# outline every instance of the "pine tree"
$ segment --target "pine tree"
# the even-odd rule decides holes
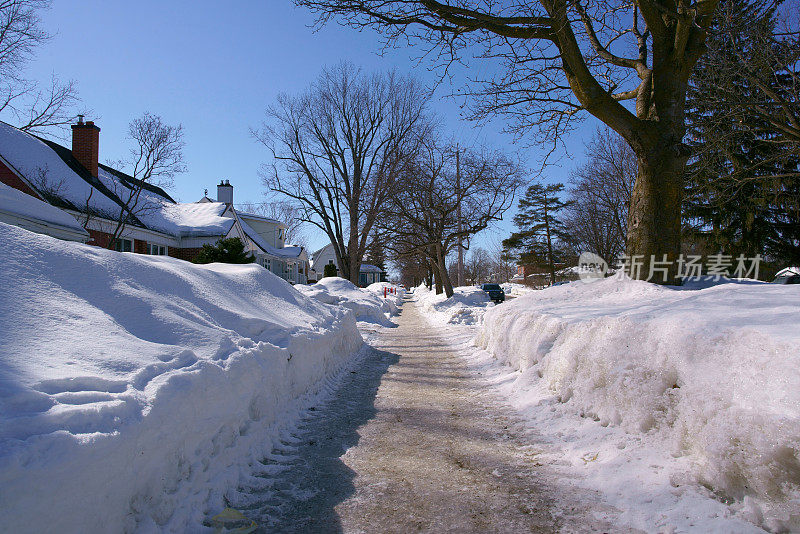
[[[518,251],[520,263],[546,265],[550,274],[551,284],[556,283],[555,266],[564,255],[559,245],[566,235],[564,226],[558,217],[561,210],[568,206],[568,202],[562,202],[558,196],[564,192],[564,185],[560,183],[551,185],[533,184],[528,188],[524,197],[519,201],[518,212],[512,220],[519,230],[501,243],[507,251]]]
[[[251,263],[255,261],[255,257],[249,253],[244,251],[244,244],[239,237],[220,239],[215,245],[204,244],[202,249],[193,262],[197,264],[204,264],[216,262],[222,263],[241,264]]]
[[[800,199],[797,149],[788,143],[778,141],[779,132],[752,108],[751,103],[765,101],[757,80],[769,80],[772,86],[789,83],[780,61],[765,60],[776,56],[762,47],[776,47],[776,3],[757,0],[724,0],[708,43],[709,51],[697,64],[687,99],[689,143],[693,146],[695,155],[687,170],[687,193],[684,205],[684,217],[689,235],[710,253],[752,256],[767,253],[775,260],[794,263],[800,259],[800,217],[797,210]]]

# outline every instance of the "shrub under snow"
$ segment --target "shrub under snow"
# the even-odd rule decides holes
[[[213,265],[199,266],[171,258],[119,253],[85,245],[63,242],[0,223],[0,400],[0,530],[7,532],[97,532],[143,530],[199,531],[204,518],[224,508],[224,491],[235,488],[243,472],[269,452],[278,433],[291,415],[358,351],[362,344],[352,313],[317,303],[258,265]]]
[[[664,454],[688,458],[688,476],[715,492],[720,498],[742,503],[749,520],[775,531],[800,530],[800,286],[723,284],[695,291],[661,287],[643,282],[612,278],[587,284],[577,282],[528,294],[487,311],[475,343],[521,372],[514,387],[520,396],[528,395],[530,403],[548,405],[553,401],[560,411],[578,413],[599,422],[663,444]]]

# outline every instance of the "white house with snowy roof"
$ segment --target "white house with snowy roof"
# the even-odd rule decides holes
[[[310,279],[317,281],[324,277],[324,271],[325,265],[335,265],[338,274],[340,270],[332,242],[315,252],[311,255],[311,270]],[[383,272],[380,267],[365,263],[361,263],[359,271],[359,285],[363,287],[378,282],[382,281]]]
[[[233,186],[227,181],[219,183],[217,202],[205,197],[198,203],[177,203],[163,189],[148,183],[143,183],[120,171],[99,163],[99,127],[81,119],[72,128],[72,150],[21,130],[0,121],[0,183],[14,189],[14,193],[6,192],[2,200],[2,221],[63,239],[82,240],[96,246],[109,247],[118,222],[126,212],[127,201],[134,194],[140,194],[138,207],[127,216],[127,221],[115,244],[118,251],[171,256],[191,261],[206,244],[212,245],[222,238],[241,237],[260,265],[292,283],[306,283],[309,268],[307,252],[301,247],[284,247],[285,225],[278,221],[236,211],[233,204]]]
[[[233,214],[237,222],[225,237],[238,237],[245,243],[245,251],[249,252],[256,257],[256,262],[263,266],[268,270],[292,283],[307,284],[310,269],[308,255],[304,247],[296,246],[286,246],[285,242],[287,225],[275,219],[234,209]],[[233,187],[228,180],[223,180],[218,186],[217,200],[233,206]],[[215,202],[206,195],[198,203],[206,204]]]

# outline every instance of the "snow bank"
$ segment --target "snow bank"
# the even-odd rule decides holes
[[[506,295],[515,297],[527,294],[535,290],[531,287],[527,286],[523,284],[509,282],[501,285]]]
[[[371,291],[359,288],[348,280],[338,277],[328,277],[320,279],[316,284],[306,286],[300,285],[294,286],[306,295],[325,304],[339,306],[352,310],[359,321],[371,322],[387,326],[394,324],[386,316],[396,313],[397,309],[388,301]]]
[[[630,499],[645,494],[648,481],[657,479],[659,469],[667,466],[669,490],[678,496],[686,484],[701,490],[704,486],[748,520],[774,531],[800,531],[800,287],[763,284],[726,284],[695,291],[661,287],[637,281],[611,278],[588,284],[574,283],[532,293],[487,311],[475,343],[518,371],[512,390],[518,405],[526,405],[538,414],[539,422],[560,436],[570,435],[569,425],[558,425],[553,418],[577,413],[609,433],[589,438],[590,428],[570,438],[585,445],[594,439],[595,452],[582,459],[598,471],[597,485]],[[685,506],[676,505],[672,518],[689,513]],[[652,498],[628,507],[654,507]],[[663,509],[650,512],[656,515],[668,513]]]
[[[317,392],[363,345],[351,313],[322,305],[294,290],[289,284],[256,265],[196,265],[166,257],[117,253],[90,246],[64,242],[0,223],[0,279],[5,281],[0,297],[0,529],[6,532],[86,532],[146,530],[199,531],[205,518],[223,509],[225,490],[236,487],[241,474],[270,451],[288,415],[301,408],[303,397]]]
[[[396,314],[402,304],[404,296],[407,291],[403,288],[388,282],[376,282],[366,287],[365,289],[373,293],[382,299],[385,299],[389,304],[392,310],[392,314]]]
[[[468,286],[454,288],[454,295],[448,299],[444,293],[438,295],[432,290],[421,284],[414,291],[414,297],[417,303],[430,318],[442,323],[471,325],[481,323],[486,310],[495,306],[490,300],[487,293],[478,287]]]

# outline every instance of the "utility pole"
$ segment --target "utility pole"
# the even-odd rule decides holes
[[[464,286],[464,264],[462,240],[462,223],[461,200],[462,197],[460,175],[460,150],[457,144],[456,147],[456,172],[457,206],[458,232],[459,232],[458,241],[458,255],[457,278],[457,286]]]

